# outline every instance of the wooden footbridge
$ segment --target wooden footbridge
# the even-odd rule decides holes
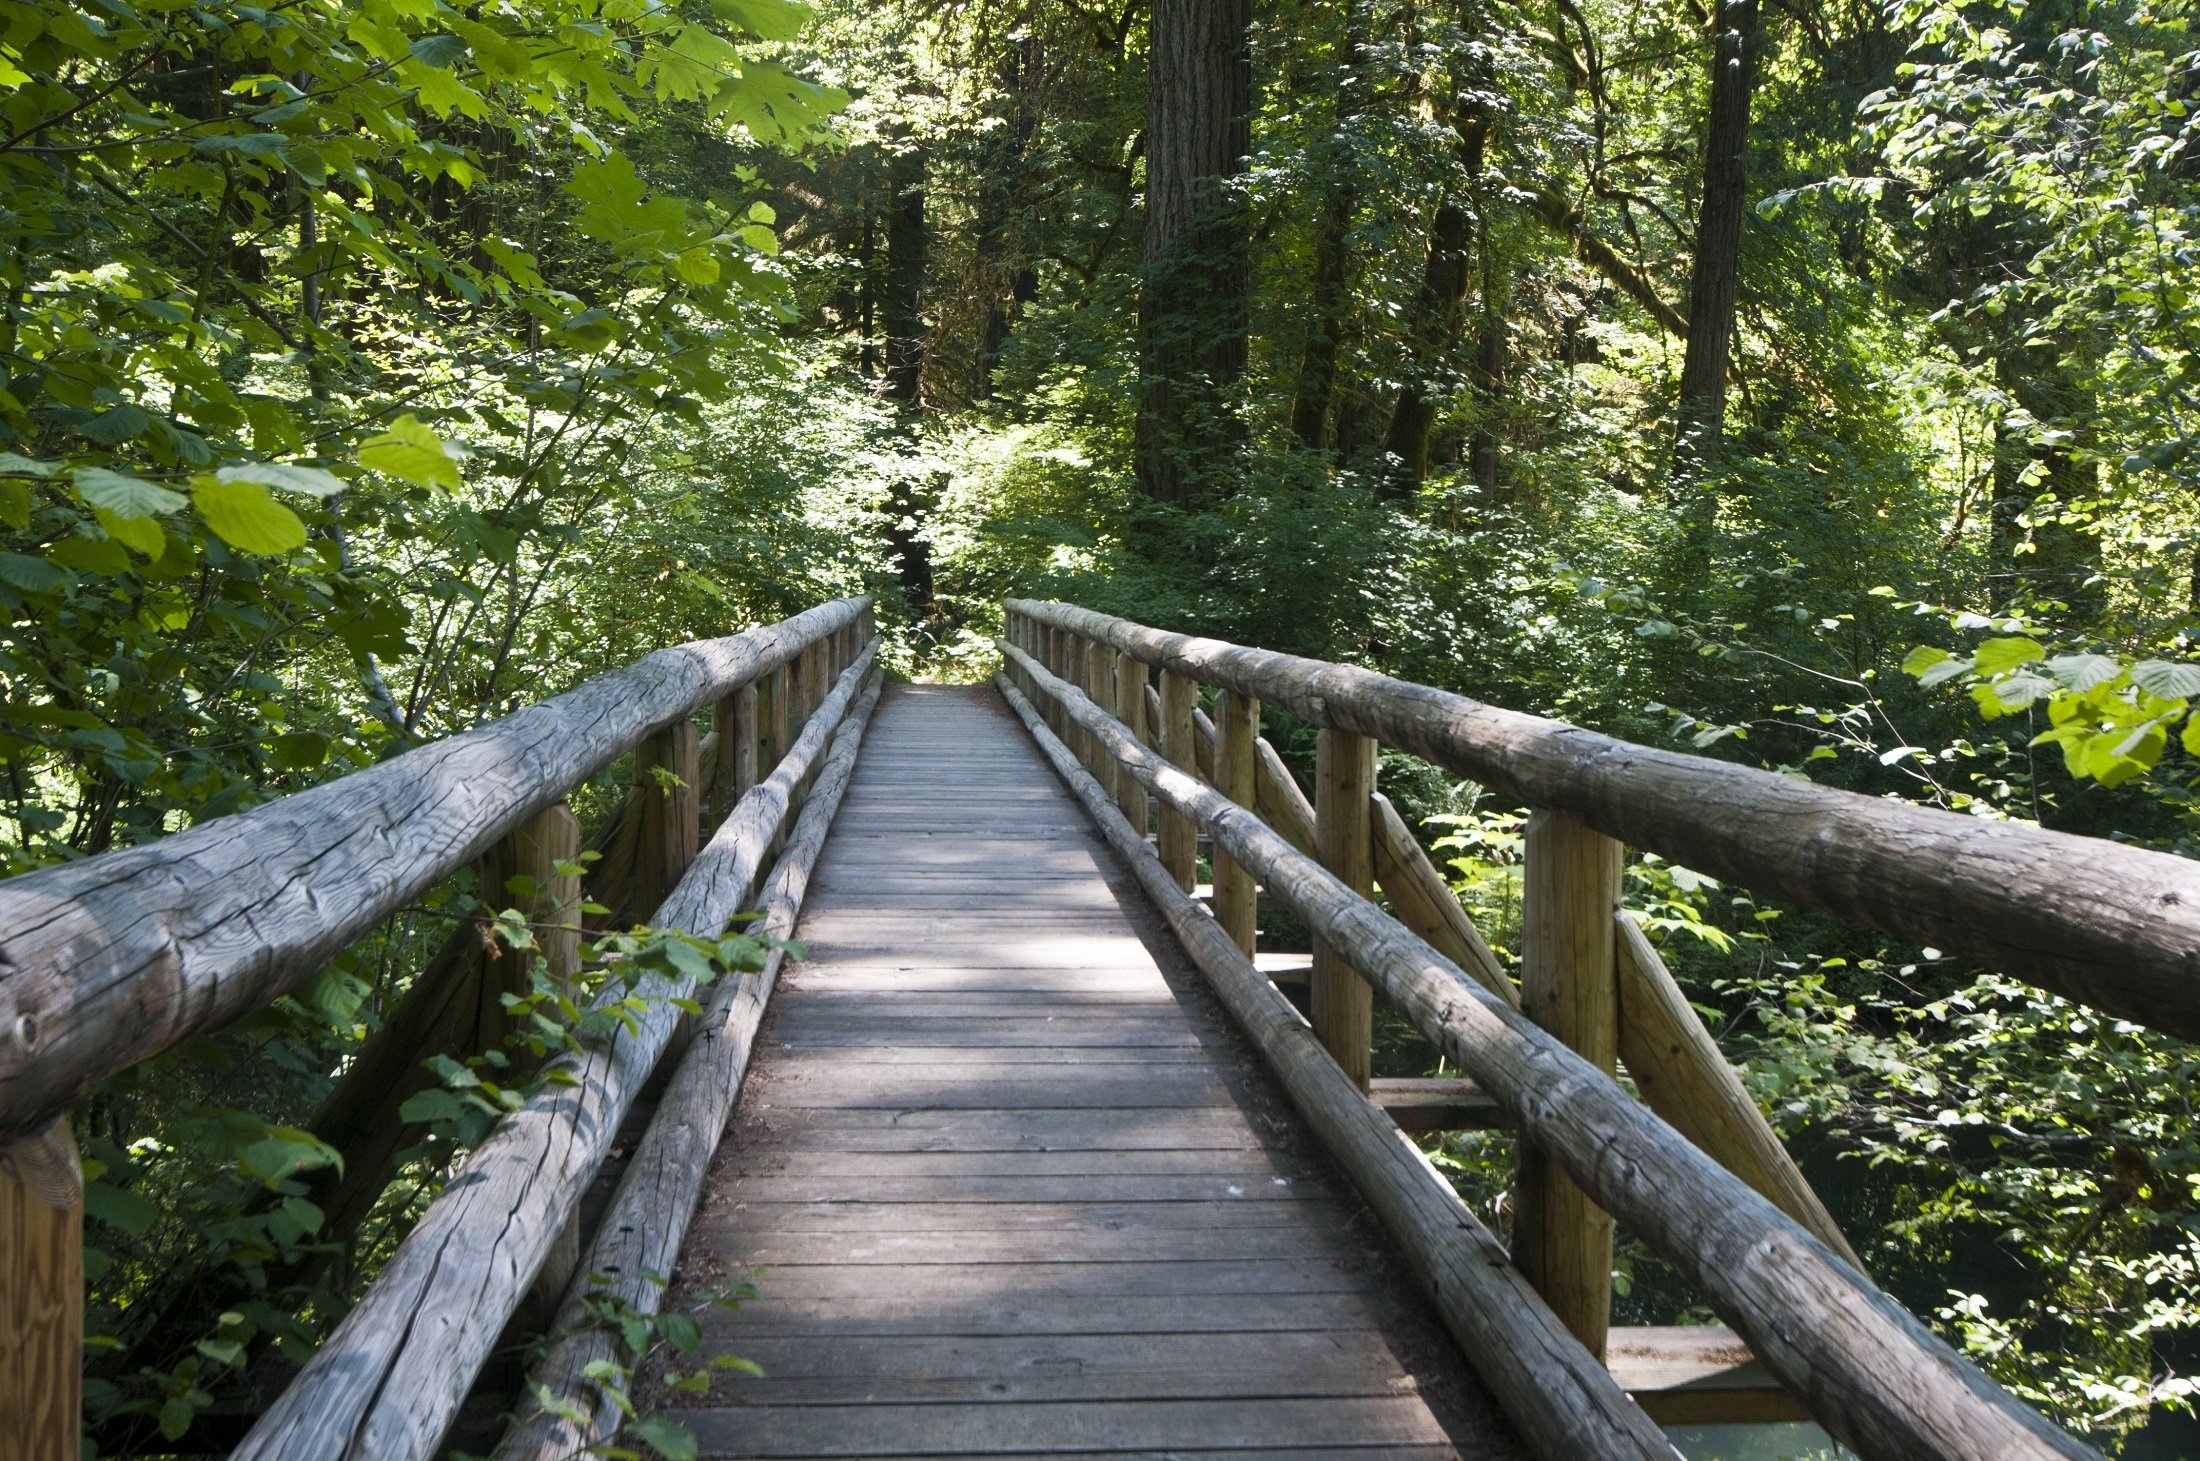
[[[1985,1379],[1875,1287],[1621,904],[1625,846],[1999,968],[2120,1018],[2200,1037],[2200,868],[2163,855],[1897,805],[1615,740],[1359,670],[1161,632],[1066,605],[1010,601],[994,687],[881,686],[868,601],[845,599],[747,634],[675,647],[473,732],[164,841],[0,883],[0,1455],[78,1456],[81,1191],[68,1112],[102,1078],[262,1008],[445,880],[467,874],[535,931],[534,961],[487,958],[478,927],[461,927],[351,1063],[313,1129],[346,1158],[312,1193],[340,1244],[392,1175],[421,1059],[498,1048],[543,986],[586,992],[598,1009],[474,1148],[317,1352],[229,1434],[141,1450],[287,1458],[568,1457],[677,1421],[709,1457],[1670,1457],[1661,1422],[1811,1416],[1866,1457],[2029,1457],[2091,1454]],[[1429,759],[1531,808],[1519,980],[1489,950],[1376,784],[1377,744]],[[748,911],[776,944],[759,969],[696,986],[691,958],[585,968],[583,936],[612,917],[715,940]],[[1455,1126],[1513,1128],[1520,1151],[1508,1247],[1459,1200],[1407,1133]],[[1614,1222],[1668,1258],[1728,1327],[1657,1332],[1608,1329]],[[696,1394],[629,1347],[657,1314],[699,1319],[701,1349],[760,1367]],[[1435,1084],[1370,1079],[1371,1009],[1381,997],[1468,1077]],[[1319,728],[1312,800],[1257,731],[1263,701]],[[631,753],[632,791],[586,845],[565,797]],[[1255,909],[1287,908],[1314,937],[1310,956],[1258,948]],[[707,1298],[746,1278],[757,1295],[729,1314]],[[153,1323],[191,1333],[187,1304]]]

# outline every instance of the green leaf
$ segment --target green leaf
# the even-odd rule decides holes
[[[0,552],[0,582],[26,593],[43,595],[59,592],[70,581],[65,571],[42,559],[14,553]]]
[[[461,485],[456,455],[445,442],[409,412],[397,418],[388,431],[363,443],[358,453],[360,464],[418,486],[455,490]]]
[[[2057,682],[2074,691],[2085,692],[2116,678],[2123,671],[2120,663],[2111,656],[2092,654],[2055,656],[2047,661],[2047,669]]]
[[[629,1428],[632,1434],[647,1444],[668,1461],[697,1461],[699,1450],[696,1440],[686,1428],[661,1415],[651,1415],[638,1418]]]
[[[134,1192],[103,1182],[91,1182],[84,1187],[85,1214],[105,1222],[133,1238],[141,1237],[160,1217],[159,1209],[151,1202]]]
[[[0,452],[0,473],[25,475],[43,478],[53,476],[60,468],[60,464],[33,459],[11,452]]]
[[[277,768],[287,770],[302,770],[318,767],[327,759],[331,744],[329,735],[317,732],[295,732],[279,736],[269,743],[270,759]]]
[[[759,39],[770,41],[789,41],[795,39],[815,13],[810,6],[786,0],[712,0],[712,10],[723,20],[739,26]]]
[[[210,529],[226,543],[241,551],[264,555],[278,555],[295,550],[308,540],[304,524],[290,509],[275,501],[264,487],[255,482],[238,481],[226,482],[212,476],[194,479],[191,498]]]
[[[699,1325],[688,1315],[667,1313],[658,1316],[657,1327],[660,1336],[683,1353],[693,1353],[701,1347],[701,1335]]]
[[[158,522],[146,517],[121,517],[103,508],[94,508],[94,516],[100,527],[113,538],[155,562],[160,559],[166,548],[166,534]]]
[[[1949,651],[1931,645],[1921,645],[1912,649],[1900,664],[1901,672],[1918,678],[1935,665],[1945,662],[1953,658]]]
[[[88,505],[121,518],[140,519],[173,513],[185,506],[187,500],[182,494],[164,486],[99,467],[79,467],[72,472],[71,479],[80,498]]]
[[[187,1397],[172,1396],[163,1401],[158,1414],[158,1427],[163,1437],[171,1441],[180,1439],[186,1432],[196,1414],[196,1409]]]
[[[322,499],[342,494],[348,486],[343,480],[320,468],[261,462],[221,468],[214,474],[222,482],[248,482]]]
[[[2009,637],[1986,640],[1979,646],[1972,659],[1979,674],[1994,675],[2046,657],[2044,646],[2028,637]]]
[[[129,556],[122,545],[108,538],[73,536],[54,544],[49,553],[50,560],[65,567],[112,577],[128,572],[131,566]]]
[[[2146,659],[2133,666],[2131,672],[2132,681],[2142,689],[2165,699],[2188,699],[2200,694],[2200,665]]]

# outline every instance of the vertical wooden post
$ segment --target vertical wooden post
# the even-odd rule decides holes
[[[1197,703],[1197,681],[1180,673],[1164,669],[1161,678],[1161,718],[1157,729],[1162,757],[1179,769],[1196,776],[1196,753],[1192,715]],[[1197,823],[1164,804],[1159,812],[1158,853],[1163,866],[1187,893],[1196,886]]]
[[[66,1116],[0,1154],[0,1454],[29,1461],[77,1461],[80,1444],[84,1290],[82,1270],[83,1184],[74,1135]],[[0,1038],[22,1039],[22,1032],[0,1032]]]
[[[759,691],[753,682],[716,701],[712,713],[716,742],[716,759],[711,781],[716,797],[709,814],[713,825],[724,820],[743,796],[757,781]]]
[[[579,972],[581,879],[577,868],[583,845],[579,820],[563,801],[537,814],[491,848],[481,861],[482,898],[494,909],[517,908],[528,920],[552,975],[568,980]],[[499,993],[525,994],[529,988],[524,961],[507,957],[496,961],[502,975],[484,979],[478,1033],[483,1045],[500,1043],[503,1020]],[[510,884],[522,878],[527,882],[516,890]]]
[[[1216,701],[1215,786],[1235,804],[1250,809],[1255,806],[1257,793],[1255,740],[1258,733],[1259,702],[1234,692],[1223,692]],[[1247,956],[1254,954],[1256,941],[1256,890],[1253,875],[1217,846],[1212,853],[1214,897],[1213,911],[1222,928]]]
[[[1621,900],[1623,847],[1561,814],[1537,810],[1527,825],[1524,875],[1522,1004],[1524,1013],[1608,1075],[1616,1067],[1618,1000],[1615,967],[1615,914]],[[1546,1154],[1523,1141],[1519,1149],[1512,1255],[1516,1264],[1582,1344],[1601,1359],[1605,1352],[1610,1312],[1613,1221],[1570,1181]]]
[[[1112,710],[1114,655],[1102,640],[1088,640],[1080,675],[1082,687],[1095,706],[1104,711]],[[1111,799],[1115,797],[1120,769],[1102,740],[1094,735],[1091,739],[1093,755],[1092,771],[1100,787]]]
[[[1318,738],[1315,831],[1318,861],[1361,896],[1371,896],[1374,887],[1371,799],[1376,779],[1376,742],[1358,734],[1324,728]],[[1372,989],[1337,948],[1315,938],[1309,1020],[1333,1059],[1364,1091],[1370,1087],[1372,1058]]]
[[[1114,671],[1115,715],[1127,728],[1132,737],[1143,744],[1150,744],[1151,737],[1146,724],[1146,693],[1148,678],[1146,666],[1128,653],[1118,653]],[[1150,804],[1147,789],[1133,777],[1125,773],[1116,785],[1116,798],[1120,810],[1142,837],[1150,830]]]
[[[697,854],[699,839],[699,738],[693,723],[683,718],[642,742],[636,749],[634,771],[639,822],[632,907],[651,918]]]
[[[759,763],[759,779],[769,778],[790,747],[789,684],[788,666],[783,665],[757,681],[759,696],[758,715],[764,741]]]

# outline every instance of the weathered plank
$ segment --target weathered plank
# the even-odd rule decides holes
[[[40,1133],[0,1153],[0,1338],[0,1452],[19,1461],[76,1461],[80,1446],[84,1294],[82,1258],[83,1180],[73,1130],[62,1118]]]

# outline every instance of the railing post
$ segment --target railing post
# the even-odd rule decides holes
[[[759,763],[759,779],[766,778],[775,770],[791,745],[789,706],[790,675],[788,666],[783,664],[757,681],[759,700],[758,713],[763,739],[763,748]]]
[[[715,797],[709,816],[714,824],[723,820],[757,780],[759,691],[753,682],[721,698],[713,705],[712,720],[716,737],[714,769],[710,778]]]
[[[1087,639],[1080,677],[1087,695],[1099,709],[1111,710],[1114,656],[1101,639]],[[1112,798],[1116,795],[1120,769],[1100,738],[1094,735],[1090,739],[1092,754],[1091,770],[1101,789]]]
[[[581,881],[577,867],[583,844],[579,820],[563,801],[537,814],[491,848],[481,862],[482,899],[493,909],[515,908],[526,917],[552,975],[568,981],[579,971]],[[484,1047],[500,1043],[504,1023],[500,993],[527,994],[524,960],[498,960],[515,970],[501,979],[485,977],[481,980],[480,1015],[475,1028]],[[523,877],[529,886],[516,892],[508,884]]]
[[[1145,664],[1128,653],[1118,653],[1114,669],[1114,714],[1125,726],[1132,738],[1142,744],[1151,743],[1146,723],[1146,694],[1148,676]],[[1126,774],[1119,778],[1116,788],[1116,800],[1124,816],[1143,837],[1149,830],[1149,795],[1145,787],[1133,777]]]
[[[1197,682],[1187,675],[1164,669],[1161,678],[1161,722],[1157,728],[1162,756],[1180,770],[1197,777],[1193,714],[1197,701]],[[1159,813],[1158,851],[1161,864],[1187,893],[1196,886],[1197,823],[1163,803]]]
[[[0,1453],[27,1461],[77,1461],[80,1443],[84,1289],[82,1271],[83,1183],[73,1132],[66,1116],[54,1120],[44,1131],[0,1153]],[[23,1031],[0,1032],[0,1038],[23,1039]]]
[[[692,721],[682,718],[644,741],[636,748],[634,770],[639,823],[632,908],[651,918],[697,854],[700,824],[697,785],[699,778],[699,738]]]
[[[1318,861],[1360,896],[1371,897],[1374,889],[1371,796],[1376,783],[1376,741],[1354,733],[1324,728],[1318,737],[1315,827]],[[1343,951],[1318,938],[1314,943],[1309,1017],[1314,1030],[1336,1063],[1364,1090],[1369,1088],[1372,1070],[1372,988],[1350,964]]]
[[[1558,812],[1536,811],[1527,823],[1524,873],[1522,1008],[1529,1017],[1607,1075],[1616,1068],[1618,999],[1615,969],[1615,913],[1620,904],[1624,847]],[[1601,1359],[1605,1351],[1610,1312],[1613,1220],[1574,1185],[1545,1153],[1525,1141],[1519,1148],[1512,1255],[1516,1264],[1581,1342]]]
[[[1257,796],[1255,739],[1258,733],[1259,702],[1235,692],[1222,692],[1215,704],[1215,786],[1240,807],[1254,808]],[[1255,952],[1257,911],[1255,879],[1217,845],[1212,852],[1215,919],[1249,958]]]

